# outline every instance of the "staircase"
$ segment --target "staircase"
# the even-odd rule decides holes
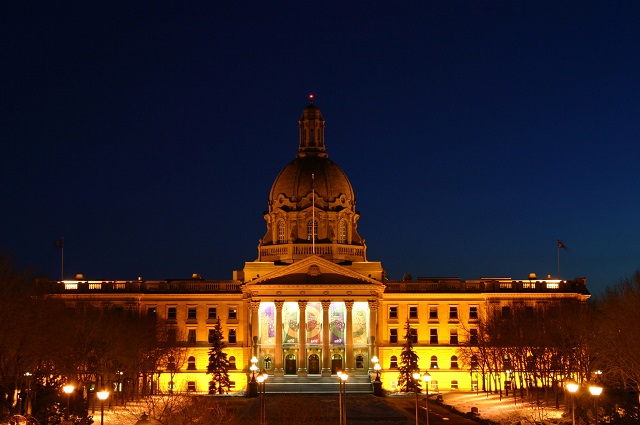
[[[280,377],[270,376],[266,381],[265,389],[266,393],[306,393],[308,394],[339,393],[339,381],[337,376],[327,377],[314,376],[300,377],[294,375],[290,376],[285,375],[284,377]],[[365,375],[359,376],[350,375],[346,383],[346,393],[373,393],[373,386],[369,376]]]

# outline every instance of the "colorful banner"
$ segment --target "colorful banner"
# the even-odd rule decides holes
[[[340,302],[341,303],[331,303],[330,308],[329,314],[330,336],[330,344],[343,345],[345,344],[345,308],[344,303]]]
[[[323,315],[322,310],[322,306],[320,302],[308,302],[306,308],[306,341],[308,345],[322,345],[322,321]]]
[[[259,331],[260,343],[266,345],[275,344],[275,307],[273,303],[261,303],[259,313],[259,320],[260,326]]]
[[[299,322],[299,310],[297,302],[285,302],[282,310],[283,324],[283,344],[291,344],[298,343],[298,333],[300,325]]]
[[[353,333],[352,333],[354,345],[365,345],[368,343],[367,339],[368,320],[369,312],[367,303],[356,302],[354,306],[352,313],[352,323]]]

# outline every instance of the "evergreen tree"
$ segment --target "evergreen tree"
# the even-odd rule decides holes
[[[402,392],[412,392],[416,391],[420,392],[420,380],[414,380],[412,374],[419,371],[418,361],[419,357],[415,352],[413,348],[413,336],[411,327],[408,318],[405,327],[405,342],[401,354],[401,360],[399,366],[399,377],[398,384]]]
[[[227,354],[222,350],[228,345],[223,341],[224,337],[219,320],[213,328],[213,335],[210,336],[211,346],[209,352],[209,362],[207,370],[207,374],[211,374],[212,378],[209,384],[209,394],[223,394],[228,393],[231,385],[228,372],[229,366],[229,362],[227,358]]]

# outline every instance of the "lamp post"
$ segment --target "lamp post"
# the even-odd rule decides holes
[[[259,401],[259,425],[263,425],[263,394],[262,387],[265,379],[263,375],[261,373],[257,378],[258,387]]]
[[[71,394],[74,390],[76,388],[72,385],[69,384],[62,387],[64,393],[67,394],[67,407],[65,421],[69,421],[70,407],[70,400]]]
[[[599,386],[595,385],[591,385],[589,388],[590,393],[591,393],[594,398],[595,408],[595,425],[598,425],[598,399],[602,392],[603,388]]]
[[[342,371],[338,371],[337,375],[339,379],[339,408],[340,422],[339,420],[340,425],[346,425],[346,383],[348,378],[348,374]]]
[[[101,425],[104,425],[104,402],[109,396],[109,391],[104,390],[102,391],[97,392],[97,396],[98,398],[101,402]]]
[[[572,397],[572,425],[575,425],[575,394],[580,386],[575,382],[576,381],[570,380],[566,382],[566,386],[567,390],[571,393]]]
[[[429,392],[429,387],[431,379],[431,375],[427,372],[426,371],[422,377],[422,378],[425,382],[426,388],[426,425],[429,425],[429,406],[428,402]]]
[[[418,412],[418,381],[420,377],[421,376],[419,371],[415,372],[414,371],[412,375],[414,382],[414,389],[416,402],[415,405],[415,425],[419,425]]]
[[[258,383],[256,382],[256,378],[255,373],[258,369],[257,365],[258,361],[257,357],[253,356],[250,361],[251,363],[250,369],[252,373],[252,375],[251,379],[249,383],[249,397],[254,397],[258,396]]]

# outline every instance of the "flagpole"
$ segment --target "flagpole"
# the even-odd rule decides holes
[[[557,247],[557,253],[558,271],[558,279],[561,279],[560,270],[560,245],[558,242]]]
[[[64,280],[64,237],[61,237],[61,281]]]
[[[312,227],[312,253],[315,254],[315,242],[316,234],[315,211],[315,174],[312,174]]]

